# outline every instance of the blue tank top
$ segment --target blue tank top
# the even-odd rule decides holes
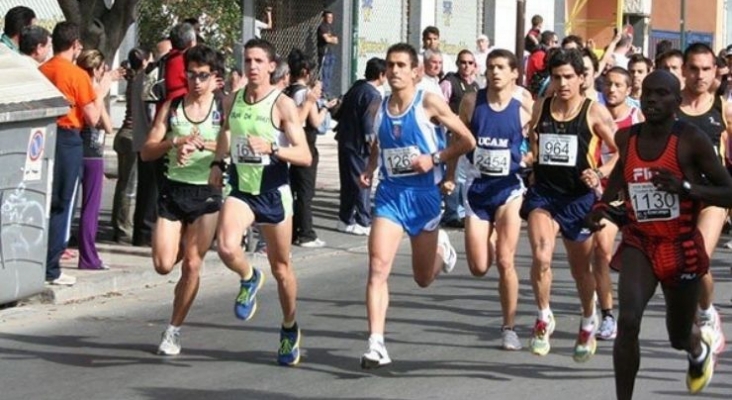
[[[477,94],[475,107],[471,119],[470,129],[476,139],[476,148],[466,155],[474,168],[474,172],[480,175],[479,179],[493,179],[510,176],[515,176],[519,172],[522,156],[521,147],[524,140],[521,122],[521,102],[513,97],[505,108],[500,111],[496,111],[491,108],[487,101],[486,89],[481,89]]]
[[[380,149],[380,168],[381,182],[391,183],[402,186],[417,187],[435,187],[443,178],[442,166],[438,166],[425,173],[418,173],[414,171],[411,165],[413,159],[422,154],[432,154],[443,149],[445,145],[445,140],[443,130],[431,122],[425,111],[422,103],[424,94],[423,90],[417,90],[412,103],[402,115],[391,115],[388,110],[389,95],[383,100],[374,124]]]

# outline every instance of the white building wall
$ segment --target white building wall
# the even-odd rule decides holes
[[[373,57],[385,58],[388,47],[393,44],[407,40],[407,26],[408,22],[407,11],[407,0],[371,0],[359,2],[359,10],[357,72],[357,79],[363,78],[367,61]]]
[[[514,51],[516,44],[515,36],[516,26],[516,10],[517,8],[515,0],[495,0],[496,5],[495,16],[495,37],[491,37],[493,43],[496,47],[503,48]],[[551,0],[526,0],[526,15],[525,23],[526,33],[531,27],[531,18],[535,15],[541,15],[544,21],[543,26],[543,30],[553,30],[555,22],[554,18],[555,2]]]

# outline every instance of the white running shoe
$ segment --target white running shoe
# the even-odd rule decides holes
[[[454,270],[457,260],[457,255],[455,250],[451,243],[448,235],[445,231],[440,229],[438,233],[438,246],[442,247],[443,251],[442,260],[443,258],[443,266],[442,268],[443,272],[449,274]]]
[[[305,248],[321,248],[325,246],[326,244],[325,242],[318,238],[314,239],[315,240],[304,242],[298,242],[298,246]]]
[[[58,278],[57,278],[46,282],[49,284],[53,285],[68,286],[74,286],[77,280],[75,276],[69,275],[65,273],[61,272],[61,273]]]
[[[370,227],[366,227],[358,224],[351,224],[349,225],[339,220],[337,223],[336,229],[341,232],[350,234],[358,236],[368,236],[370,233]]]
[[[610,315],[608,315],[603,318],[599,328],[596,334],[596,338],[600,340],[612,340],[616,338],[617,334],[617,323],[614,317]]]
[[[370,338],[368,350],[361,356],[361,367],[364,369],[370,369],[379,368],[390,364],[391,360],[388,355],[387,351],[383,342],[380,342]]]
[[[513,329],[504,327],[501,331],[502,341],[502,348],[505,350],[518,350],[522,349],[522,346],[518,336]]]
[[[179,332],[174,333],[166,329],[163,333],[162,336],[161,342],[158,348],[157,354],[159,355],[172,356],[179,355],[181,350],[180,336]]]
[[[722,328],[721,320],[718,312],[713,305],[711,308],[711,313],[707,315],[700,312],[698,316],[700,330],[707,332],[711,340],[711,349],[716,356],[724,350],[726,340]]]

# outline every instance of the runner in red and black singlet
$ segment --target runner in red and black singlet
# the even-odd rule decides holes
[[[618,332],[613,351],[617,399],[631,399],[640,361],[638,336],[645,308],[660,282],[666,303],[666,323],[671,347],[688,352],[689,364],[686,383],[690,393],[697,393],[707,386],[713,373],[714,361],[711,336],[708,331],[702,331],[694,324],[702,276],[707,273],[709,263],[697,224],[702,202],[719,206],[732,206],[732,178],[715,158],[713,146],[704,133],[693,125],[674,118],[680,103],[680,85],[677,79],[667,71],[657,70],[644,79],[642,94],[642,109],[647,122],[619,131],[615,137],[620,155],[601,200],[595,204],[587,220],[588,226],[594,230],[603,228],[602,220],[609,217],[606,210],[621,190],[626,192],[626,212],[629,223],[623,227],[623,240],[612,263],[619,268],[618,297],[619,305]]]
[[[593,234],[593,254],[592,258],[593,272],[596,282],[596,292],[601,311],[601,321],[596,336],[599,340],[611,340],[615,338],[617,333],[617,326],[615,317],[613,313],[613,303],[612,280],[610,274],[610,263],[619,225],[624,213],[621,199],[613,202],[611,210],[615,219],[603,221],[605,228]],[[626,101],[630,93],[632,80],[630,74],[622,67],[612,67],[604,76],[605,83],[602,94],[605,101],[605,106],[614,120],[618,129],[625,129],[642,120],[642,113],[636,108],[629,105]],[[599,146],[596,156],[598,164],[601,168],[607,164],[615,153],[605,142]],[[607,174],[603,174],[599,168],[596,171],[603,190],[607,185]]]
[[[727,122],[731,109],[711,90],[716,76],[716,59],[713,50],[705,44],[695,43],[688,47],[684,53],[682,72],[685,82],[685,86],[681,93],[681,104],[677,115],[679,119],[692,123],[707,135],[714,146],[716,155],[720,163],[724,163],[724,158],[728,132]],[[709,330],[714,340],[713,349],[717,354],[723,350],[725,341],[719,314],[713,305],[714,291],[714,281],[710,272],[702,278],[702,285],[699,301],[698,324],[705,330]],[[726,209],[705,204],[699,216],[697,225],[704,239],[705,249],[710,260],[718,243],[727,213]]]

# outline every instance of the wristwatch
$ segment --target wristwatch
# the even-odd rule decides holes
[[[682,183],[681,188],[682,186],[682,191],[686,194],[690,194],[691,192],[692,187],[690,182],[683,180]]]
[[[434,166],[441,164],[441,154],[440,152],[436,152],[432,154],[432,161]]]
[[[271,154],[273,155],[277,155],[279,151],[279,145],[276,143],[278,142],[272,142],[271,145]]]
[[[212,168],[215,166],[219,168],[222,172],[225,172],[227,168],[227,165],[225,161],[223,160],[219,160],[217,161],[212,161],[210,164],[210,168]]]

